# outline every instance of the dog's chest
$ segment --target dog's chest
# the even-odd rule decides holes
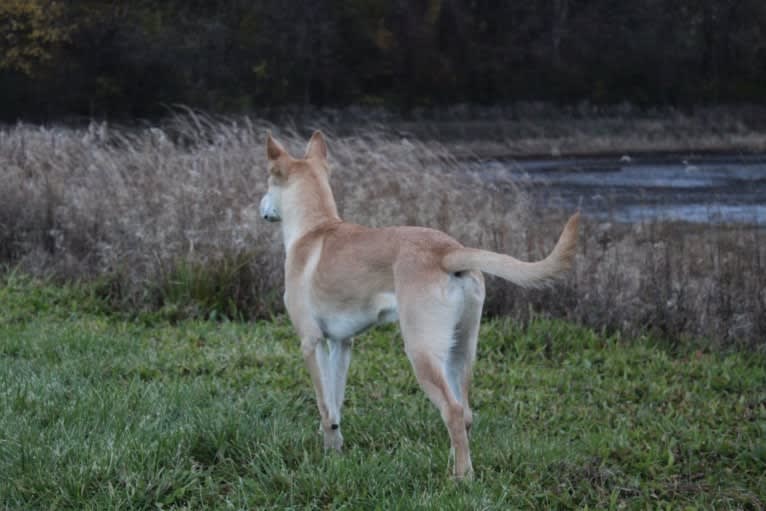
[[[398,320],[397,302],[393,293],[379,293],[364,307],[357,307],[349,306],[327,310],[318,311],[316,319],[325,337],[338,340],[346,339],[362,332],[375,325]]]

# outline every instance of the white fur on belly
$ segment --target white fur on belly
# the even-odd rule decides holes
[[[374,325],[398,320],[398,312],[396,299],[394,293],[381,293],[376,295],[369,307],[364,309],[340,310],[324,314],[316,319],[326,337],[336,340],[343,340],[358,334]]]

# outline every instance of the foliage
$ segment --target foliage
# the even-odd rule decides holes
[[[7,69],[21,72],[30,77],[36,75],[42,65],[48,63],[53,59],[54,53],[64,42],[68,41],[72,27],[62,24],[64,9],[61,3],[45,0],[4,0],[0,5],[0,70]]]
[[[762,101],[766,86],[766,4],[759,0],[726,1],[656,0],[633,2],[562,0],[535,0],[521,3],[462,0],[366,0],[264,1],[190,2],[102,2],[94,0],[71,2],[7,0],[0,7],[0,119],[48,119],[74,115],[124,117],[163,115],[170,104],[181,103],[216,111],[269,110],[280,105],[333,106],[357,103],[380,104],[409,111],[416,107],[461,103],[501,103],[516,100],[611,103],[627,100],[643,105],[668,104],[683,106],[707,102]]]
[[[56,287],[15,276],[0,284],[0,507],[7,509],[321,509],[648,509],[761,509],[766,503],[766,453],[762,440],[766,431],[766,361],[761,354],[710,351],[704,344],[679,348],[645,337],[630,339],[601,335],[569,323],[537,319],[524,329],[508,321],[487,321],[482,329],[473,395],[475,419],[471,442],[477,480],[462,485],[448,479],[448,439],[438,413],[418,388],[394,328],[374,330],[356,340],[343,421],[346,450],[341,456],[322,454],[313,393],[292,329],[282,316],[270,322],[125,321],[111,315],[88,288]]]

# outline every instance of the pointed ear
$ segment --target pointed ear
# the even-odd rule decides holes
[[[317,130],[313,134],[308,144],[304,159],[315,157],[325,161],[327,158],[327,146],[323,135],[321,131]]]
[[[267,156],[270,163],[279,159],[287,153],[283,146],[273,138],[270,132],[269,132],[266,145],[267,149]]]

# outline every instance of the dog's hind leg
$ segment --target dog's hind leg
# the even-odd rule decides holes
[[[472,368],[475,357],[476,341],[476,337],[469,331],[456,329],[455,336],[455,343],[452,347],[448,355],[445,365],[447,381],[453,393],[464,407],[464,425],[466,432],[470,434],[473,421],[473,417],[469,402],[469,393],[472,374]]]
[[[452,304],[436,303],[432,301],[418,300],[410,302],[402,297],[400,312],[401,325],[406,351],[420,385],[439,410],[449,433],[452,448],[455,454],[454,475],[457,479],[470,478],[473,472],[466,426],[466,412],[468,408],[461,402],[460,389],[451,387],[447,364],[454,341],[454,328],[459,310]],[[423,306],[430,302],[430,306]]]
[[[466,408],[455,395],[450,388],[445,371],[443,359],[434,353],[418,352],[420,353],[408,353],[410,359],[419,383],[430,399],[437,407],[448,430],[451,442],[451,447],[455,452],[454,475],[457,479],[471,478],[473,470],[470,455],[469,442],[465,424],[465,414]]]
[[[466,431],[469,435],[473,422],[473,416],[469,402],[469,393],[472,376],[473,365],[475,361],[481,316],[485,292],[483,276],[478,272],[472,272],[461,277],[464,291],[463,309],[454,331],[454,343],[450,350],[446,365],[448,380],[451,388],[463,405]]]

